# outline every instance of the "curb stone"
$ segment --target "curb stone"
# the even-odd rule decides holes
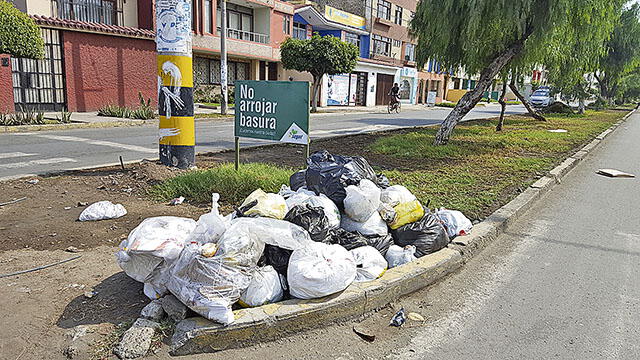
[[[363,316],[382,307],[409,293],[414,292],[434,283],[459,268],[506,230],[511,224],[525,213],[539,199],[555,186],[590,152],[611,132],[629,118],[637,110],[633,110],[621,120],[601,133],[591,142],[566,159],[547,175],[539,179],[515,198],[475,226],[471,234],[457,238],[446,248],[399,267],[387,270],[381,278],[365,283],[354,283],[342,292],[321,299],[305,300],[294,299],[254,308],[243,309],[234,311],[236,321],[228,326],[223,326],[200,317],[188,318],[178,323],[171,341],[170,354],[175,355],[185,355],[207,352],[213,352],[276,339],[291,334],[336,322],[346,321]]]

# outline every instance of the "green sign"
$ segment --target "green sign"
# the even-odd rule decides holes
[[[271,140],[290,143],[303,144],[308,144],[309,122],[309,82],[279,81],[235,81],[235,136],[239,137]]]

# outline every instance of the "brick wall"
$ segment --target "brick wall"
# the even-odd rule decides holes
[[[13,88],[10,59],[9,55],[0,54],[0,113],[14,112],[14,105]],[[8,61],[8,66],[2,66],[7,63]]]
[[[67,106],[70,111],[93,111],[107,104],[115,104],[123,106],[135,106],[139,103],[138,96],[139,91],[145,98],[151,98],[153,103],[157,103],[157,84],[155,44],[153,40],[138,39],[71,31],[63,31]]]

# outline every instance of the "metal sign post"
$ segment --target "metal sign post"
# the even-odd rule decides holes
[[[180,168],[189,168],[195,166],[195,131],[193,93],[192,49],[191,40],[191,5],[190,0],[156,0],[156,19],[157,27],[156,42],[157,46],[158,100],[158,107],[160,119],[159,132],[159,147],[160,159],[163,164]]]
[[[235,124],[234,128],[236,157],[236,170],[239,165],[239,137],[268,140],[305,145],[308,158],[310,141],[309,134],[309,83],[304,81],[235,81]]]

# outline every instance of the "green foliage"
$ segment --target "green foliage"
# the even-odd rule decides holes
[[[139,100],[139,106],[136,108],[132,108],[124,106],[112,105],[108,105],[101,107],[98,111],[98,116],[105,116],[122,118],[126,118],[146,120],[155,118],[155,108],[151,106],[151,100],[149,97],[146,102],[140,91],[138,94]]]
[[[73,113],[68,111],[65,109],[61,111],[60,117],[56,116],[56,120],[60,122],[61,123],[71,123],[71,117]]]
[[[330,75],[348,73],[354,70],[359,53],[359,49],[355,45],[341,41],[339,38],[332,36],[325,36],[323,37],[316,33],[311,39],[305,40],[291,38],[287,38],[282,44],[280,49],[282,62],[285,68],[303,72],[310,72],[314,77],[314,79],[319,78],[326,74]]]
[[[398,159],[398,169],[384,171],[392,183],[406,185],[424,204],[431,199],[431,206],[458,209],[472,219],[481,218],[507,202],[518,192],[514,189],[524,189],[536,179],[577,149],[620,119],[625,114],[617,111],[607,112],[588,111],[585,115],[549,115],[546,123],[522,116],[505,117],[506,128],[500,132],[494,132],[495,121],[480,120],[461,123],[457,129],[457,136],[443,146],[434,146],[431,141],[436,133],[436,128],[428,128],[401,134],[381,137],[370,146],[369,150],[381,156],[390,156]],[[546,130],[559,128],[566,129],[568,133],[553,133]],[[412,165],[407,170],[407,163],[420,165]]]
[[[39,28],[29,16],[15,8],[12,4],[4,0],[0,0],[0,54],[5,53],[17,57],[40,59],[44,57],[44,42]]]
[[[640,4],[636,3],[622,12],[620,20],[616,26],[610,39],[606,44],[607,52],[600,60],[598,70],[596,74],[601,90],[601,95],[605,98],[610,100],[617,95],[618,87],[623,76],[629,72],[640,63]]]
[[[439,103],[436,103],[435,106],[442,107],[453,108],[455,107],[457,103],[443,102]]]
[[[624,104],[631,101],[638,102],[640,99],[640,69],[637,69],[636,71],[627,75],[621,79],[619,89],[619,97]]]
[[[237,205],[253,191],[260,188],[267,192],[278,192],[282,184],[288,184],[290,176],[294,170],[261,163],[241,164],[238,171],[234,169],[234,164],[228,163],[204,170],[191,171],[167,180],[153,187],[150,191],[150,195],[157,200],[168,200],[176,197],[183,196],[193,203],[209,203],[211,199],[211,193],[218,192],[224,202]]]
[[[44,112],[35,110],[31,108],[23,108],[22,111],[18,111],[14,113],[10,114],[0,114],[0,125],[5,126],[32,125],[40,125],[45,124]]]
[[[419,40],[416,52],[418,64],[423,64],[430,59],[435,59],[451,69],[462,67],[469,73],[477,73],[483,70],[500,54],[518,42],[524,42],[523,48],[512,61],[510,67],[525,69],[543,61],[550,56],[558,57],[567,55],[567,49],[572,49],[577,42],[592,42],[596,48],[602,46],[602,42],[607,38],[624,0],[603,1],[583,0],[477,0],[471,2],[467,0],[421,0],[418,4],[415,16],[410,24],[411,32]]]

